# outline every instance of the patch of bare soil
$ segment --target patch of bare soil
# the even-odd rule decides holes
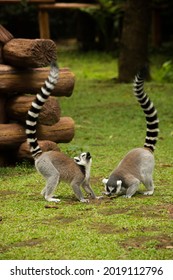
[[[171,219],[173,219],[173,205],[169,205],[167,206],[168,212],[168,214]]]
[[[33,247],[37,245],[41,244],[47,241],[47,239],[45,238],[32,238],[34,239],[25,240],[11,244],[7,246],[0,246],[0,253],[4,253],[13,248],[20,247]]]
[[[107,216],[119,214],[124,214],[128,212],[131,208],[129,207],[126,208],[116,209],[105,208],[98,211],[99,213],[105,216]]]
[[[169,236],[164,235],[160,235],[160,236],[153,237],[149,236],[145,236],[125,239],[123,242],[120,242],[123,247],[126,248],[140,248],[142,249],[146,247],[146,243],[148,242],[155,241],[156,243],[156,244],[152,246],[157,249],[173,249],[173,241],[171,237]]]
[[[169,219],[173,219],[173,205],[171,204],[165,204],[161,205],[156,206],[158,207],[154,206],[141,206],[139,210],[139,213],[137,214],[142,213],[142,216],[150,217],[154,217],[159,218],[163,213],[163,211],[167,213]]]
[[[33,247],[40,244],[44,243],[44,242],[48,240],[45,238],[34,238],[32,239],[26,240],[19,242],[14,243],[12,246],[15,247],[27,247],[25,246],[29,247]]]
[[[100,234],[114,234],[123,233],[128,231],[128,228],[123,227],[121,228],[117,228],[116,226],[109,224],[98,223],[96,224],[91,224],[90,229],[91,231],[91,229],[95,230]]]
[[[3,197],[5,196],[12,195],[20,194],[21,193],[17,191],[7,190],[1,190],[0,192],[0,196],[4,196]]]
[[[143,217],[148,217],[159,218],[164,214],[162,213],[168,214],[168,218],[171,219],[173,219],[173,205],[171,204],[165,204],[161,205],[158,205],[157,207],[154,205],[143,205],[136,209],[135,206],[131,207],[121,208],[105,208],[98,210],[99,213],[105,216],[121,214],[133,215]]]
[[[90,230],[95,230],[100,234],[123,234],[131,231],[133,229],[126,227],[118,227],[115,225],[103,223],[98,223],[96,224],[91,224],[90,226]],[[147,227],[141,226],[142,227],[138,228],[138,231],[142,233],[149,232],[154,232],[158,231],[158,228],[154,226]]]
[[[53,224],[51,225],[60,224],[68,224],[73,222],[79,219],[80,218],[69,217],[59,216],[55,216],[55,217],[47,219],[45,219],[41,222],[44,224]]]

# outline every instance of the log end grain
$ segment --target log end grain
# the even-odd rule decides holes
[[[48,39],[11,39],[10,41],[5,44],[2,50],[2,55],[4,62],[5,63],[15,67],[26,68],[44,67],[50,65],[51,61],[56,61],[57,57],[57,50],[56,45],[52,40]]]

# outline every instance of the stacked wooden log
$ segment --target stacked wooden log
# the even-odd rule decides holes
[[[51,61],[56,59],[57,52],[56,45],[52,40],[42,39],[36,39],[32,40],[26,39],[16,39],[0,24],[0,111],[0,166],[5,166],[22,159],[31,159],[31,155],[26,141],[25,126],[26,115],[36,94],[49,74],[49,66]],[[56,97],[63,96],[69,97],[72,94],[75,80],[74,75],[67,67],[60,70],[59,80],[52,94],[44,106],[40,114],[37,128],[39,144],[44,151],[51,150],[59,150],[57,143],[67,143],[71,141],[74,135],[74,122],[72,118],[68,117],[62,117],[59,103]]]

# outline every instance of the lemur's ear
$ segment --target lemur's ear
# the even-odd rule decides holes
[[[122,182],[121,180],[117,180],[117,187],[116,194],[119,194],[121,190]]]
[[[104,178],[102,181],[103,184],[107,184],[108,180],[109,179]]]
[[[78,157],[74,157],[74,161],[78,164],[80,163],[80,158]]]
[[[117,186],[120,187],[121,187],[122,183],[122,181],[121,180],[117,180]]]

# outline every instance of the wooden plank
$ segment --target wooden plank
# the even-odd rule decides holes
[[[39,22],[40,38],[45,39],[49,39],[50,37],[49,18],[49,16],[48,11],[52,10],[65,9],[81,9],[88,8],[99,9],[100,7],[101,6],[96,4],[78,3],[55,3],[53,4],[42,4],[38,5],[39,15]]]
[[[27,0],[27,3],[34,3],[32,4],[37,3],[35,4],[42,3],[53,3],[56,1],[54,0]],[[21,3],[22,5],[22,0],[0,0],[0,4],[10,4]]]
[[[4,44],[11,40],[12,38],[13,40],[13,35],[6,29],[0,24],[0,43]]]
[[[39,26],[40,38],[49,39],[50,37],[49,19],[49,15],[47,11],[43,10],[39,10],[38,15]]]
[[[95,4],[81,3],[57,3],[53,4],[41,4],[37,7],[41,10],[47,10],[64,9],[73,9],[88,8],[92,8],[96,9],[100,8],[100,5]]]

